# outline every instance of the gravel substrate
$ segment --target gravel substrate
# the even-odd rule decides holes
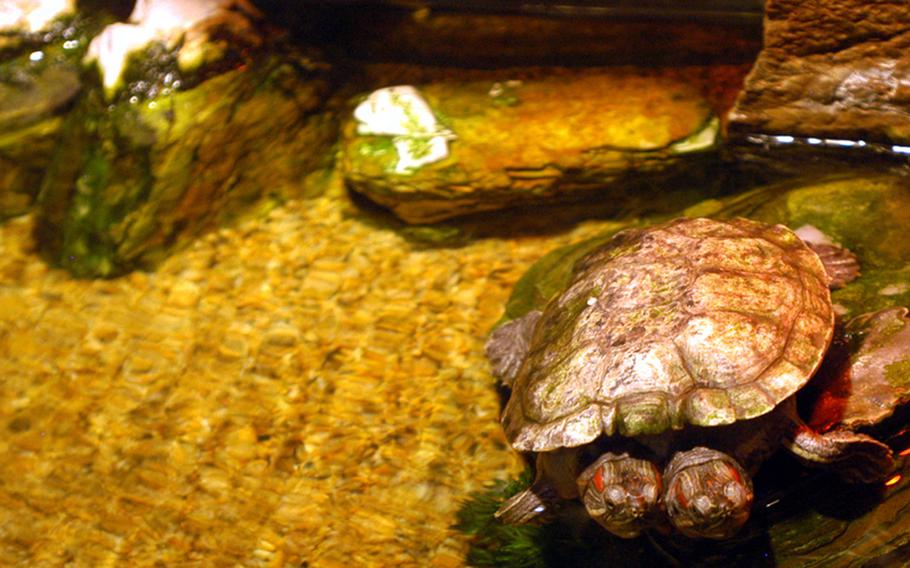
[[[264,218],[207,235],[150,273],[137,272],[116,280],[77,280],[44,264],[34,251],[32,217],[17,218],[0,229],[0,565],[73,566],[458,566],[464,564],[465,538],[450,528],[461,500],[495,480],[517,475],[523,463],[507,446],[498,423],[499,401],[483,352],[484,336],[499,316],[512,286],[529,264],[554,247],[595,234],[601,225],[590,221],[562,234],[476,240],[460,248],[421,249],[357,209],[338,188],[322,198],[289,203]]]

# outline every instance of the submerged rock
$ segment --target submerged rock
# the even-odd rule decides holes
[[[0,219],[24,213],[32,203],[39,189],[44,170],[48,167],[63,118],[80,91],[79,62],[93,32],[99,27],[97,22],[75,16],[65,2],[58,6],[41,7],[39,2],[14,2],[0,7]]]
[[[835,139],[865,140],[901,144],[910,142],[910,60],[906,55],[910,46],[910,4],[896,0],[889,0],[873,3],[863,0],[838,0],[818,3],[795,0],[768,0],[766,4],[764,49],[760,54],[730,117],[730,136],[738,137],[759,133]]]
[[[195,50],[207,55],[187,68],[179,59],[189,37],[181,35],[175,52],[163,39],[151,42],[140,56],[131,56],[118,81],[102,82],[99,72],[89,72],[90,86],[65,124],[63,138],[43,184],[40,200],[38,235],[43,252],[53,261],[81,276],[108,276],[153,263],[190,238],[220,224],[306,191],[305,177],[323,166],[336,133],[331,115],[321,113],[328,89],[325,66],[312,58],[275,44],[259,51],[250,35],[256,25],[239,26],[234,13],[227,23],[209,17],[205,43]]]
[[[635,190],[658,177],[666,178],[684,168],[698,170],[714,158],[718,123],[709,104],[696,89],[679,80],[658,73],[623,70],[592,72],[551,77],[543,80],[431,84],[418,88],[398,86],[424,103],[439,125],[433,131],[421,126],[415,104],[399,96],[403,116],[412,115],[414,125],[409,131],[381,133],[369,127],[356,112],[343,129],[343,172],[348,186],[389,209],[408,223],[432,222],[460,215],[529,203],[578,200],[607,187],[611,199],[621,202],[623,193]],[[416,161],[401,154],[404,147],[412,154],[432,155],[434,159]]]
[[[746,193],[720,199],[710,199],[670,216],[702,216],[720,218],[741,216],[768,223],[779,223],[795,229],[807,225],[815,227],[835,242],[854,252],[860,259],[861,277],[832,293],[832,297],[842,315],[851,316],[895,306],[910,306],[910,240],[903,237],[910,228],[910,178],[890,175],[869,175],[864,177],[836,177],[808,182],[792,182],[761,187]],[[634,224],[658,222],[669,216],[659,216],[632,222],[616,221],[606,234],[552,251],[536,262],[518,282],[506,306],[504,321],[517,318],[534,309],[541,309],[556,292],[564,288],[578,259],[605,242],[617,232]]]

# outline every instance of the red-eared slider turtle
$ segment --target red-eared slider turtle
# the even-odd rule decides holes
[[[624,231],[577,261],[567,287],[541,311],[534,311],[495,330],[486,347],[495,374],[512,390],[502,421],[508,439],[516,450],[537,453],[537,478],[530,488],[507,501],[497,514],[504,522],[523,523],[545,511],[555,500],[580,498],[591,516],[616,536],[631,537],[666,518],[682,533],[690,537],[728,538],[747,521],[753,497],[750,475],[769,454],[782,445],[806,462],[826,464],[846,479],[869,481],[882,479],[894,463],[889,447],[869,437],[842,429],[819,435],[797,417],[794,394],[806,384],[822,361],[832,339],[835,317],[828,285],[842,284],[858,275],[858,263],[850,253],[811,234],[812,245],[786,227],[745,220],[679,219],[654,227]]]

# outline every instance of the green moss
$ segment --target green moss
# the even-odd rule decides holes
[[[384,157],[390,155],[394,155],[396,151],[393,143],[390,137],[386,136],[376,136],[367,138],[359,142],[357,149],[358,155],[366,157],[377,158]]]
[[[494,518],[494,514],[504,501],[529,486],[532,478],[531,471],[526,471],[519,479],[506,482],[499,482],[486,492],[472,494],[459,510],[457,514],[458,522],[453,528],[473,537],[467,559],[469,566],[486,567],[496,567],[509,566],[534,568],[546,566],[543,556],[541,527],[532,525],[518,526],[505,525]]]
[[[891,363],[885,367],[886,380],[894,387],[901,387],[905,388],[910,386],[910,359],[909,359]]]
[[[154,101],[132,102],[127,99],[111,103],[104,98],[96,68],[88,69],[85,81],[89,86],[66,122],[53,160],[42,185],[38,231],[40,246],[50,260],[81,276],[110,276],[154,263],[195,236],[214,227],[265,210],[303,190],[305,176],[325,165],[336,130],[334,120],[318,120],[325,81],[316,86],[298,74],[288,86],[284,70],[291,69],[283,55],[264,54],[250,69],[224,72],[189,90],[158,94]],[[263,89],[264,82],[274,86]]]

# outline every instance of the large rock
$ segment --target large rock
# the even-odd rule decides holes
[[[87,46],[92,33],[99,29],[98,21],[68,15],[51,22],[41,32],[30,32],[23,30],[0,30],[0,220],[26,212],[32,203],[40,187],[43,174],[51,160],[54,145],[64,116],[80,91],[79,61]]]
[[[306,177],[324,166],[338,132],[332,115],[323,111],[329,88],[327,66],[277,40],[272,41],[251,16],[238,12],[217,12],[219,5],[212,0],[200,12],[207,27],[186,32],[170,20],[154,17],[149,20],[173,27],[153,28],[135,12],[130,23],[107,27],[104,41],[95,40],[89,53],[103,64],[99,72],[94,66],[87,72],[85,92],[63,127],[62,141],[44,179],[39,199],[38,240],[46,257],[80,276],[112,276],[137,267],[151,266],[171,251],[203,232],[307,191]],[[137,53],[116,48],[122,36],[142,33],[154,39]],[[169,9],[171,0],[142,3],[150,11]],[[193,15],[198,5],[181,1],[180,5]]]
[[[645,189],[646,181],[669,177],[688,169],[687,175],[713,159],[718,125],[710,106],[697,90],[682,80],[658,73],[618,69],[607,71],[566,74],[541,80],[430,84],[416,89],[372,94],[343,128],[343,171],[347,184],[410,223],[432,222],[460,215],[522,204],[574,200],[604,191],[620,206],[630,191],[653,191],[655,199],[663,190],[656,187]],[[402,124],[381,126],[365,124],[364,116],[390,116],[398,113]],[[422,98],[403,110],[380,109],[381,101],[403,101],[412,94]],[[404,145],[424,158],[404,158]],[[372,113],[363,110],[378,104]],[[406,125],[413,114],[413,126]]]
[[[910,4],[901,0],[833,0],[826,2],[805,2],[798,0],[767,0],[766,7],[764,47],[730,116],[730,133],[734,137],[757,133],[820,138],[859,140],[902,144],[910,142]]]
[[[433,2],[420,2],[426,9],[416,11],[403,8],[403,2],[362,2],[355,6],[332,6],[326,15],[307,9],[305,25],[322,17],[324,29],[330,29],[339,43],[358,46],[358,57],[380,60],[412,61],[433,64],[500,68],[507,66],[535,64],[576,65],[641,63],[648,66],[711,61],[751,62],[761,47],[761,2],[757,0],[686,2],[619,2],[604,0],[599,2],[560,2],[559,6],[541,2],[434,2],[442,9],[434,9]],[[287,14],[279,14],[282,21],[287,20]],[[286,10],[295,3],[283,3]]]

